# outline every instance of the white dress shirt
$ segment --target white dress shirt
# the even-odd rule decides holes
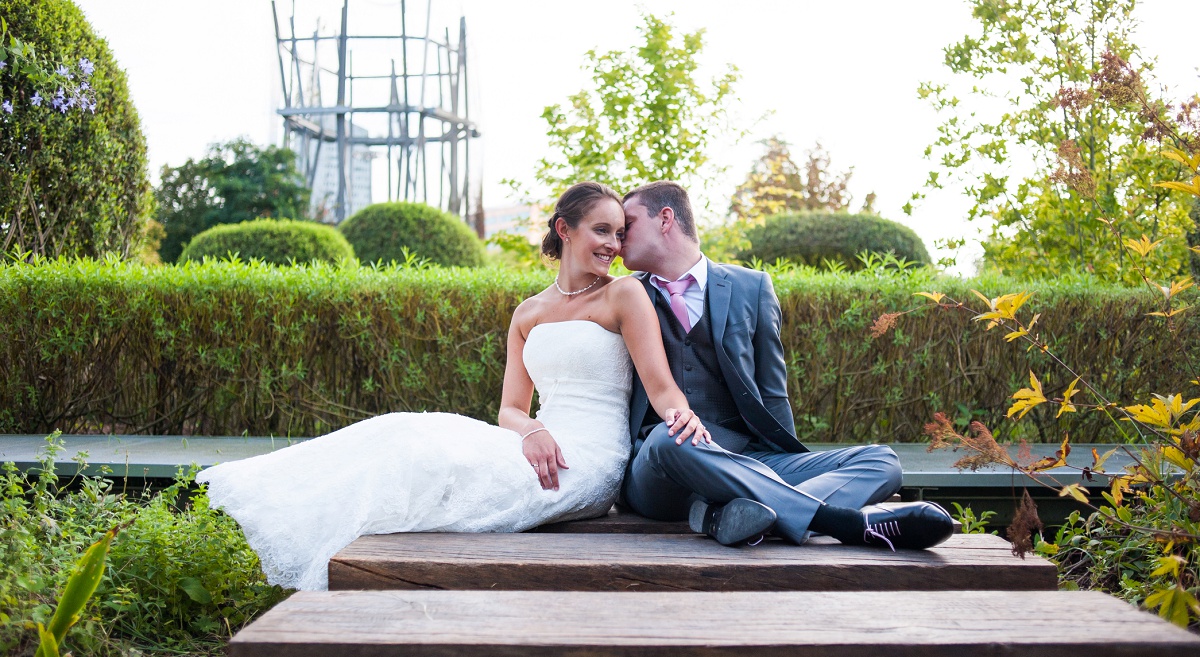
[[[709,261],[706,256],[702,255],[699,261],[676,280],[683,280],[689,276],[694,279],[694,283],[688,287],[683,296],[688,313],[691,326],[695,326],[701,318],[704,312],[704,301]],[[670,294],[664,287],[666,283],[674,282],[656,275],[651,275],[652,282],[666,300],[670,303]]]

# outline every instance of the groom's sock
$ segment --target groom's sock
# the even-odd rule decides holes
[[[824,504],[817,509],[809,525],[809,530],[830,536],[845,544],[850,544],[854,545],[863,544],[863,536],[866,526],[866,521],[861,510]]]

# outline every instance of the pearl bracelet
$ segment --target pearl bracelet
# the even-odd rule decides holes
[[[548,431],[548,429],[544,427],[540,427],[528,432],[521,436],[522,440],[535,433],[541,431]]]

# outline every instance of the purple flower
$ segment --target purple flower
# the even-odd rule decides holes
[[[66,102],[65,93],[63,89],[60,87],[51,102],[52,107],[55,109],[61,110],[65,112],[64,106]]]
[[[91,88],[89,83],[85,81],[86,82],[82,82],[79,88],[80,91],[83,92],[87,91]]]
[[[79,61],[79,67],[84,77],[90,77],[94,70],[94,64],[86,58],[81,58]]]
[[[43,99],[37,91],[34,95],[30,100],[33,106],[40,106],[43,100]]]
[[[13,107],[10,101],[6,100],[0,105],[5,113],[12,114],[13,112]]]
[[[56,73],[61,76],[65,77],[69,80],[73,80],[74,76],[70,73],[68,68],[63,65],[59,65],[56,69]]]
[[[4,70],[7,66],[7,62],[3,60],[0,60],[0,70]]]

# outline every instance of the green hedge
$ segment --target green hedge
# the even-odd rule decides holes
[[[152,268],[128,263],[60,260],[39,265],[0,265],[0,390],[0,433],[95,432],[221,435],[315,435],[382,412],[410,410],[451,411],[494,422],[500,397],[507,325],[518,302],[550,283],[552,272],[316,265],[285,268],[223,262]],[[872,339],[866,330],[880,313],[921,305],[912,292],[935,289],[967,301],[972,287],[991,295],[1026,288],[1035,295],[1026,308],[1043,314],[1038,326],[1060,356],[1119,402],[1146,401],[1151,393],[1188,392],[1189,376],[1159,320],[1145,316],[1156,300],[1143,291],[1064,282],[1022,286],[999,278],[930,280],[926,274],[883,276],[860,274],[780,274],[775,279],[784,314],[783,338],[790,375],[789,389],[801,438],[812,441],[917,441],[934,412],[987,422],[1000,437],[1056,441],[1065,430],[1078,441],[1120,440],[1112,422],[1098,413],[1073,413],[1054,419],[1056,408],[1040,407],[1019,424],[1003,418],[1012,391],[1028,382],[1030,356],[1049,396],[1060,393],[1070,381],[1041,354],[1029,355],[959,312],[929,309],[906,315],[884,338]],[[1181,315],[1182,353],[1196,353],[1200,340],[1192,315]]]
[[[336,262],[344,258],[354,258],[354,252],[350,244],[333,226],[310,221],[259,219],[239,223],[215,226],[196,235],[186,246],[180,256],[180,260],[202,260],[205,256],[223,260],[236,253],[241,260],[257,259],[270,264],[283,265],[315,261]]]
[[[890,252],[911,262],[930,265],[931,260],[922,241],[913,230],[899,223],[872,215],[820,212],[804,212],[768,217],[763,224],[747,229],[746,236],[752,245],[738,254],[738,259],[748,262],[755,257],[769,264],[781,259],[819,267],[826,260],[843,262],[850,270],[862,269],[864,264],[856,257],[864,251],[882,254]]]
[[[425,259],[437,265],[476,267],[484,263],[484,246],[472,230],[457,217],[425,204],[407,202],[376,203],[364,208],[342,223],[339,228],[354,248],[356,255],[365,263],[406,262],[406,254]]]

